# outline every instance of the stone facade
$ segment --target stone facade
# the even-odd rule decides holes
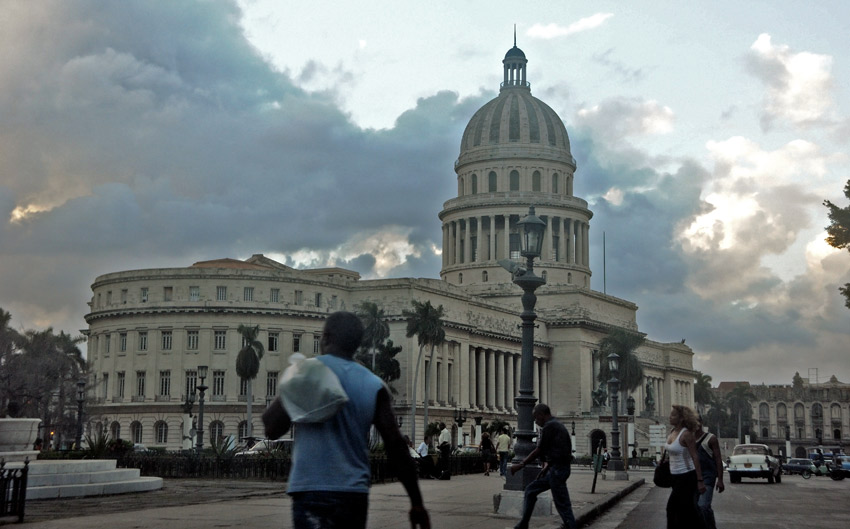
[[[398,357],[403,375],[394,384],[396,410],[408,432],[410,404],[416,399],[418,434],[423,431],[422,407],[426,382],[429,386],[429,420],[450,423],[459,408],[485,422],[498,419],[517,424],[513,399],[520,385],[520,290],[497,261],[519,258],[517,223],[533,204],[547,227],[539,269],[548,281],[538,292],[533,375],[535,395],[575,431],[577,452],[589,453],[592,440],[607,440],[611,410],[595,405],[591,395],[599,369],[598,344],[611,329],[623,328],[638,332],[635,303],[590,290],[589,225],[592,214],[585,200],[572,195],[576,166],[564,124],[553,110],[530,94],[524,54],[514,46],[504,60],[505,79],[498,97],[483,106],[469,122],[455,167],[459,196],[447,201],[439,215],[443,225],[443,264],[439,280],[414,278],[362,280],[356,272],[336,268],[296,270],[257,254],[244,261],[228,259],[201,262],[185,268],[139,270],[111,273],[96,278],[87,321],[91,372],[89,418],[127,439],[172,449],[179,448],[189,425],[180,405],[195,386],[197,365],[209,366],[205,435],[245,434],[244,384],[235,374],[235,357],[241,346],[237,325],[259,325],[267,351],[253,386],[255,431],[260,432],[259,411],[276,390],[276,381],[293,352],[315,355],[324,318],[335,310],[351,310],[364,301],[376,302],[388,317],[391,339],[404,350]],[[641,448],[647,447],[648,424],[665,419],[671,404],[693,405],[693,352],[685,344],[648,340],[638,351],[647,379],[635,393],[637,422],[631,429]],[[418,348],[416,337],[406,338],[402,312],[414,299],[445,307],[446,341],[420,371],[417,395],[411,395]],[[653,392],[655,414],[645,412],[646,389]],[[472,419],[454,437],[460,443],[471,433]]]

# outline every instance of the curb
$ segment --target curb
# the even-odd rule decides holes
[[[614,494],[600,503],[595,505],[589,510],[576,517],[576,523],[579,528],[588,523],[609,509],[623,498],[645,484],[645,479],[642,478],[620,491]]]

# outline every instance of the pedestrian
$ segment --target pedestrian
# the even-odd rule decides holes
[[[293,528],[298,529],[330,528],[365,529],[367,524],[369,486],[371,482],[368,441],[370,428],[373,423],[382,437],[388,458],[411,500],[409,515],[411,527],[429,529],[430,521],[421,496],[414,463],[397,425],[391,406],[391,398],[381,379],[352,359],[362,340],[364,326],[355,314],[348,312],[336,312],[327,318],[320,341],[321,355],[317,358],[337,376],[349,400],[331,417],[322,423],[298,423],[298,434],[295,438],[292,464],[286,492],[292,497]],[[263,415],[266,436],[276,440],[290,429],[292,420],[278,397],[269,406]]]
[[[452,447],[451,442],[451,432],[443,421],[439,423],[440,432],[438,440],[438,448],[440,452],[440,464],[442,472],[439,478],[446,479],[450,478],[450,460]]]
[[[426,435],[418,447],[417,452],[420,458],[419,474],[420,478],[431,479],[438,477],[435,473],[434,462],[432,457],[429,452],[430,436]]]
[[[491,440],[488,432],[483,432],[481,442],[479,446],[479,450],[482,454],[484,462],[484,475],[489,477],[490,466],[494,450],[494,446]]]
[[[511,444],[511,439],[508,434],[509,430],[507,426],[505,426],[500,434],[497,438],[496,449],[498,453],[500,464],[500,476],[506,477],[507,471],[507,465],[510,454],[509,452]]]
[[[632,468],[635,469],[639,468],[639,463],[637,451],[634,447],[631,453],[631,458]]]
[[[698,417],[698,425],[697,430],[694,434],[697,439],[696,443],[700,466],[706,491],[699,495],[698,503],[706,529],[716,529],[716,524],[712,506],[713,492],[716,486],[717,493],[722,493],[725,488],[723,481],[723,462],[718,440],[714,434],[703,431],[702,417]]]
[[[665,447],[669,457],[672,480],[672,488],[666,508],[668,529],[687,529],[704,527],[698,505],[698,498],[706,489],[700,465],[694,433],[698,427],[697,417],[694,411],[687,406],[673,405],[669,418],[670,425],[674,427],[667,439]]]
[[[563,424],[553,417],[549,407],[541,403],[535,406],[532,412],[533,421],[542,429],[539,434],[537,447],[522,461],[511,466],[510,470],[512,475],[539,458],[545,463],[535,480],[528,484],[525,488],[522,517],[514,529],[527,529],[538,495],[550,489],[552,499],[567,529],[577,529],[576,521],[574,516],[566,483],[571,471],[572,446],[570,434]]]
[[[603,468],[607,469],[607,465],[609,460],[610,460],[610,455],[606,447],[602,456],[603,462]]]

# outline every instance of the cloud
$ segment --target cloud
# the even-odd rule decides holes
[[[552,39],[567,36],[584,31],[594,29],[602,25],[608,19],[613,16],[613,13],[598,13],[581,19],[565,27],[552,23],[544,25],[539,23],[532,26],[525,34],[531,38],[546,39]]]
[[[770,130],[776,122],[788,122],[796,126],[807,126],[823,124],[831,119],[829,113],[833,104],[832,90],[833,84],[831,71],[832,65],[832,57],[808,52],[793,52],[788,45],[774,45],[769,34],[760,35],[751,47],[747,59],[747,68],[750,73],[764,83],[767,90],[761,116],[761,125],[764,130]]]
[[[582,108],[577,113],[577,125],[586,126],[605,131],[618,137],[665,134],[673,131],[674,116],[672,109],[653,100],[646,101],[639,98],[629,98],[620,97],[607,99],[589,108]]]

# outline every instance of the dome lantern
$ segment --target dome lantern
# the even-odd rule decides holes
[[[504,69],[504,78],[499,91],[511,88],[523,88],[530,91],[530,85],[526,80],[526,70],[527,60],[523,51],[516,46],[516,30],[514,27],[514,46],[507,52],[503,61]]]

